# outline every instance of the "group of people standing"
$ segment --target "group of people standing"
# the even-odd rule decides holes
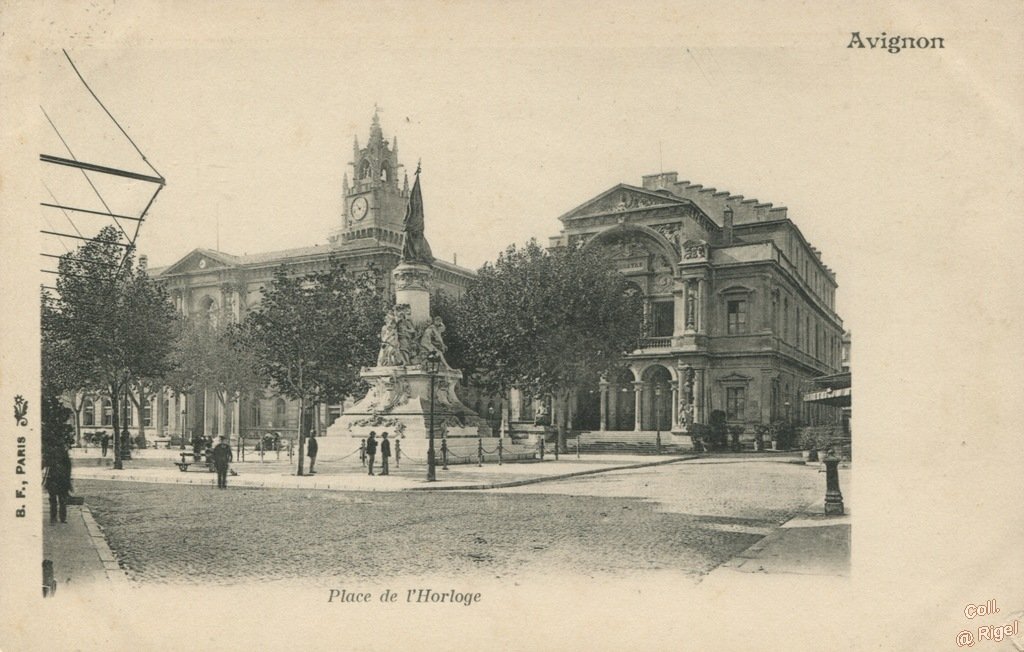
[[[365,463],[368,469],[368,475],[374,475],[374,464],[378,449],[378,444],[375,431],[371,431],[369,434],[362,447],[362,452]],[[381,458],[381,470],[380,475],[389,475],[389,459],[391,455],[391,448],[388,432],[383,432],[379,446]]]

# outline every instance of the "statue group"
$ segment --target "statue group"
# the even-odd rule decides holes
[[[429,353],[436,352],[441,362],[448,367],[444,354],[447,349],[443,339],[445,327],[441,318],[437,315],[420,330],[413,323],[410,306],[406,304],[398,304],[386,315],[380,336],[381,343],[376,366],[407,366],[421,364]]]

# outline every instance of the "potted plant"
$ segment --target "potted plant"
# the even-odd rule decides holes
[[[777,419],[770,424],[770,434],[773,450],[785,450],[790,448],[793,443],[794,428],[789,422],[782,419]]]
[[[704,424],[695,423],[690,426],[689,433],[694,452],[699,453],[706,452],[704,444],[704,441],[707,436],[708,427]]]
[[[806,452],[805,459],[808,462],[818,462],[818,438],[814,429],[815,428],[807,427],[802,429],[799,435],[800,447]]]
[[[709,449],[720,449],[725,447],[727,443],[728,428],[726,424],[726,414],[721,410],[715,410],[711,412],[707,442]]]
[[[755,439],[754,437],[755,451],[759,452],[764,451],[764,444],[766,436],[770,436],[770,426],[766,424],[757,424],[755,427]]]
[[[741,425],[733,425],[728,427],[728,432],[731,437],[731,447],[734,452],[739,452],[741,449],[740,436],[745,430],[745,426]]]

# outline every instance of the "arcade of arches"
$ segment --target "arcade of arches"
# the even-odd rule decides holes
[[[679,427],[678,414],[673,408],[678,402],[678,374],[661,364],[657,363],[641,367],[631,367],[623,370],[609,379],[602,380],[597,385],[580,391],[577,395],[573,427],[584,430],[603,431],[670,431]]]

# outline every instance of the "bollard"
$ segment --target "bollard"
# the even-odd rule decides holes
[[[499,440],[497,444],[498,464],[502,466],[503,460],[503,450],[502,441],[499,437]]]
[[[540,460],[544,462],[545,454],[545,443],[544,436],[542,436],[539,442],[539,446]]]
[[[446,440],[446,438],[442,437],[441,447],[442,459],[442,470],[448,470],[448,450]]]
[[[396,448],[395,455],[396,469],[401,467],[400,466],[401,448],[399,439],[395,443]]]
[[[555,445],[554,447],[555,461],[559,461],[560,447],[560,438],[556,431]]]
[[[478,438],[478,467],[482,467],[483,458],[483,454],[482,438]]]
[[[844,515],[844,510],[843,498],[840,490],[839,483],[838,470],[839,458],[835,456],[834,452],[831,448],[824,459],[826,478],[826,492],[824,508],[825,515]]]

